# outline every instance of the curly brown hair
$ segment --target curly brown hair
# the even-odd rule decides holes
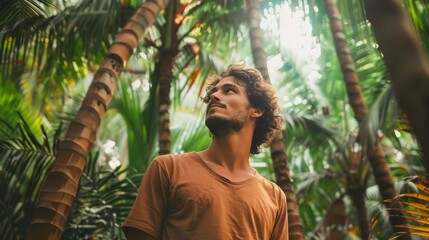
[[[243,84],[246,89],[249,101],[251,106],[263,112],[262,116],[257,119],[252,140],[250,154],[258,154],[264,146],[265,148],[271,142],[274,131],[281,128],[281,122],[280,108],[278,103],[278,99],[275,94],[275,90],[270,83],[266,82],[259,71],[253,68],[246,68],[245,63],[241,64],[232,64],[228,66],[228,68],[219,75],[210,76],[206,81],[207,86],[206,91],[206,95],[201,99],[207,104],[210,100],[211,91],[221,79],[231,76],[235,78],[239,84]]]

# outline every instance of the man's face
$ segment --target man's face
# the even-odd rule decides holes
[[[231,132],[237,132],[242,128],[249,118],[250,105],[245,86],[240,85],[234,77],[229,76],[220,80],[213,89],[209,93],[210,97],[210,101],[208,102],[206,114],[206,125],[214,136],[218,136],[220,134],[227,134]]]

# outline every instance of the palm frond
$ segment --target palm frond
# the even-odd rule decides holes
[[[192,26],[199,22],[200,31],[191,32],[190,37],[198,37],[202,43],[218,43],[216,44],[209,44],[203,48],[205,49],[214,49],[222,43],[226,44],[229,46],[237,42],[240,30],[239,28],[245,21],[245,16],[241,1],[226,1],[222,2],[216,1],[209,1],[209,2],[200,7],[193,13],[192,17],[187,24]]]
[[[27,105],[22,94],[17,90],[17,86],[11,82],[0,76],[0,106],[2,106],[0,109],[0,115],[4,122],[11,123],[15,123],[20,122],[21,119],[20,114],[25,120],[31,130],[36,136],[40,136],[41,132],[40,125],[44,124],[49,126],[48,122],[46,121],[37,114],[37,110],[32,108]],[[6,136],[0,132],[0,137]],[[10,128],[6,129],[2,129],[9,132]],[[19,112],[19,114],[16,113]]]
[[[415,236],[425,237],[429,237],[429,221],[427,220],[429,216],[429,209],[427,203],[429,200],[429,178],[422,176],[415,176],[407,178],[408,183],[413,183],[418,190],[419,191],[406,193],[399,195],[397,200],[401,201],[407,207],[404,212],[405,212],[405,216],[409,221],[408,225],[399,226],[410,230],[410,233]]]
[[[428,193],[429,179],[425,176],[416,175],[405,178],[403,183],[396,187],[402,189],[402,193],[394,199],[389,200],[392,201],[400,201],[404,206],[404,212],[405,216],[408,220],[408,225],[397,226],[405,229],[409,229],[410,233],[417,239],[423,239],[429,236],[429,231],[427,219],[429,215],[429,210],[427,206],[427,203],[429,199],[429,191]],[[388,211],[380,205],[377,205],[373,210],[371,214],[371,228],[374,236],[380,238],[387,238],[392,239],[399,236],[394,235],[394,233],[386,220],[388,217]],[[378,192],[377,195],[377,199],[380,199]]]
[[[403,1],[407,9],[415,28],[419,35],[420,39],[426,50],[427,55],[429,55],[429,25],[428,21],[425,21],[429,15],[429,4],[427,1],[409,0],[405,0]]]
[[[286,123],[285,138],[285,146],[288,146],[288,148],[295,148],[301,146],[306,149],[310,146],[317,146],[317,148],[325,148],[331,145],[339,147],[340,143],[338,141],[340,138],[337,131],[329,126],[328,127],[327,121],[322,118],[318,117],[304,116],[298,116],[290,114],[283,114],[285,125]]]
[[[131,177],[126,176],[128,170],[119,168],[111,169],[106,162],[102,161],[98,152],[92,152],[88,159],[80,184],[79,190],[73,208],[68,225],[63,234],[62,238],[67,239],[84,239],[88,238],[113,239],[124,239],[121,227],[132,206],[137,195],[138,185],[143,175],[135,175]]]
[[[230,49],[223,47],[218,48],[214,51],[206,51],[198,43],[185,45],[182,50],[176,58],[174,65],[173,74],[178,77],[178,81],[174,81],[173,84],[174,93],[173,102],[174,106],[178,106],[181,102],[181,99],[184,99],[189,91],[194,87],[198,88],[197,93],[198,97],[202,95],[205,81],[209,75],[220,73],[226,66],[224,59],[229,53]],[[196,46],[199,50],[195,52]]]
[[[42,126],[42,138],[34,134],[24,118],[20,115],[21,122],[14,126],[4,121],[0,121],[0,131],[6,134],[4,137],[0,138],[0,188],[4,191],[0,198],[0,231],[5,239],[20,239],[24,238],[35,207],[36,202],[42,182],[54,158],[59,141],[59,138],[50,138],[46,130]]]
[[[7,0],[1,2],[0,9],[0,14],[1,18],[0,23],[0,50],[0,59],[1,67],[7,74],[15,65],[22,64],[26,61],[20,58],[30,55],[28,50],[35,38],[37,42],[41,43],[43,37],[46,36],[47,28],[52,25],[52,13],[58,9],[50,0],[37,1],[39,2],[25,0],[11,1]],[[21,50],[24,50],[21,56]]]
[[[204,117],[201,115],[197,115],[192,113],[186,112],[176,112],[172,117],[173,122],[172,133],[172,152],[176,153],[180,153],[194,151],[200,151],[206,149],[209,145],[211,141],[208,130],[203,122],[204,122]]]
[[[300,215],[305,217],[302,218],[303,224],[307,231],[313,231],[319,220],[315,216],[324,216],[329,207],[337,200],[337,198],[343,195],[345,191],[344,184],[336,173],[333,172],[329,169],[316,173],[311,173],[311,172],[295,174],[294,177],[294,181],[298,182],[295,193],[299,199],[300,209]]]
[[[153,112],[157,103],[154,100],[156,96],[156,86],[152,85],[149,91],[143,87],[133,89],[132,84],[133,81],[145,81],[141,78],[133,79],[133,76],[123,76],[118,85],[118,90],[111,102],[111,106],[109,111],[112,111],[120,114],[124,121],[127,135],[128,157],[128,165],[130,169],[134,169],[138,172],[143,172],[151,161],[156,155],[157,129],[156,122],[157,124],[157,115]]]
[[[373,146],[375,142],[374,138],[378,135],[378,131],[382,129],[386,120],[393,122],[398,118],[400,113],[399,108],[395,99],[393,89],[390,87],[381,93],[371,107],[366,117],[362,121],[360,128],[360,135],[363,142],[365,146]],[[389,116],[389,119],[386,118]]]
[[[2,11],[12,13],[10,26],[1,24],[0,37],[0,60],[2,72],[7,77],[13,69],[14,75],[21,80],[23,86],[27,86],[28,91],[34,99],[30,99],[36,105],[43,105],[48,100],[61,99],[70,85],[81,80],[88,70],[93,68],[104,56],[108,47],[121,27],[127,22],[129,18],[136,10],[133,4],[122,6],[120,2],[115,0],[103,1],[79,1],[71,5],[66,5],[59,7],[54,6],[50,1],[45,0],[36,2],[32,1],[6,1],[7,3],[16,2],[15,4],[6,4],[7,8],[2,8]],[[31,10],[27,5],[33,4],[46,11],[42,13],[38,10]],[[17,4],[27,6],[18,11],[12,11]],[[16,17],[21,18],[16,23],[11,20]],[[42,8],[43,4],[47,6]],[[118,21],[113,19],[123,20]]]

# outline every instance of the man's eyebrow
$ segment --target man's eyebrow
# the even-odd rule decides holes
[[[216,92],[219,88],[224,90],[230,88],[234,88],[232,89],[238,90],[239,88],[237,84],[227,83],[224,84],[220,86],[215,86],[216,90]]]
[[[240,89],[239,88],[237,84],[228,83],[226,83],[224,84],[219,86],[217,85],[212,87],[208,92],[209,95],[217,91],[218,91],[219,88],[223,89],[232,87],[236,89]]]
[[[229,83],[227,83],[221,86],[222,88],[229,87],[233,87],[238,88],[238,85]]]

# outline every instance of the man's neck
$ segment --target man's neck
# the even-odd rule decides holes
[[[239,132],[231,133],[214,137],[212,142],[208,149],[201,153],[205,159],[204,160],[211,162],[224,168],[230,172],[248,170],[252,170],[249,163],[250,151],[251,142],[252,136],[246,136],[246,132],[249,134],[249,131],[241,131]]]

